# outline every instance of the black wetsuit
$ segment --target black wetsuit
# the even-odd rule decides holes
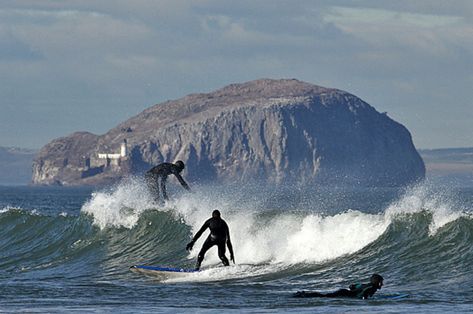
[[[146,181],[150,190],[154,195],[156,200],[159,201],[160,199],[160,188],[161,188],[164,200],[168,200],[166,188],[166,181],[168,176],[172,174],[176,176],[176,177],[184,188],[188,190],[190,189],[188,185],[184,180],[180,174],[183,169],[171,163],[162,163],[148,170],[145,175]],[[159,179],[161,180],[159,184]]]
[[[296,297],[303,298],[308,297],[334,297],[332,298],[341,297],[357,298],[366,299],[374,295],[374,293],[379,289],[375,285],[371,284],[353,284],[349,286],[349,289],[340,289],[336,291],[329,293],[310,292],[304,291],[299,291],[293,295]]]
[[[204,231],[208,228],[210,229],[210,234],[204,243],[198,255],[196,269],[199,269],[202,262],[205,254],[212,246],[217,245],[218,247],[218,255],[222,262],[225,266],[229,266],[229,262],[225,254],[227,245],[232,258],[233,256],[233,249],[230,238],[229,229],[227,224],[224,220],[219,217],[212,217],[206,221],[200,229],[193,238],[192,242],[194,242],[201,236]]]

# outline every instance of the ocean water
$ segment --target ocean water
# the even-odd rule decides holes
[[[0,312],[54,313],[59,312],[174,313],[178,312],[311,313],[349,312],[392,313],[473,312],[473,187],[448,187],[425,183],[403,189],[361,188],[264,189],[259,186],[247,186],[243,188],[194,186],[191,194],[177,188],[171,189],[172,201],[163,206],[155,205],[141,180],[130,179],[104,189],[36,187],[0,187]],[[129,267],[136,264],[170,266],[188,268],[193,267],[197,253],[206,236],[202,236],[190,253],[185,250],[186,245],[205,220],[209,218],[213,209],[219,209],[229,225],[237,264],[224,268],[219,262],[215,247],[208,251],[201,272],[175,277],[156,277],[130,272]],[[385,276],[384,286],[371,300],[343,299],[291,298],[292,293],[301,290],[333,291],[357,282],[364,282],[375,272]],[[407,299],[387,300],[377,296],[404,293],[411,295]]]

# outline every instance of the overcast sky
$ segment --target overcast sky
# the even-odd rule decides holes
[[[379,1],[254,1],[183,1],[179,0],[159,1],[84,1],[17,1],[4,1],[0,1],[0,146],[39,148],[55,138],[77,131],[89,131],[101,135],[119,123],[155,104],[166,100],[179,98],[194,92],[209,92],[229,84],[263,78],[294,78],[327,87],[339,88],[354,94],[407,127],[410,131],[417,148],[473,147],[473,0],[439,1]]]

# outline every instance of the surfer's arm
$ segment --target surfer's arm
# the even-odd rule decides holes
[[[196,242],[198,239],[202,234],[209,226],[210,222],[211,221],[207,220],[200,229],[195,235],[193,239],[192,238],[192,242]]]
[[[190,191],[190,187],[188,185],[179,173],[174,173],[176,177],[180,183],[186,190]]]
[[[186,250],[192,250],[194,244],[202,234],[209,226],[209,221],[211,220],[207,220],[197,233],[195,235],[191,241],[191,242],[188,243],[186,247]]]
[[[233,247],[231,242],[229,229],[227,224],[225,222],[226,234],[226,243],[230,253],[230,258],[235,264],[234,256]]]
[[[377,290],[372,287],[367,287],[369,288],[365,288],[362,293],[362,299],[368,299],[368,298],[373,296],[376,291]]]

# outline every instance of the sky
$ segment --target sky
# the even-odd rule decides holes
[[[355,95],[408,128],[417,148],[473,147],[473,0],[437,0],[282,1],[166,0],[161,1],[141,0],[126,1],[114,0],[89,1],[1,0],[0,5],[0,145],[39,149],[53,139],[78,131],[88,131],[100,135],[152,105],[198,92],[210,92],[230,84],[265,78],[294,78],[321,86],[342,89]]]

